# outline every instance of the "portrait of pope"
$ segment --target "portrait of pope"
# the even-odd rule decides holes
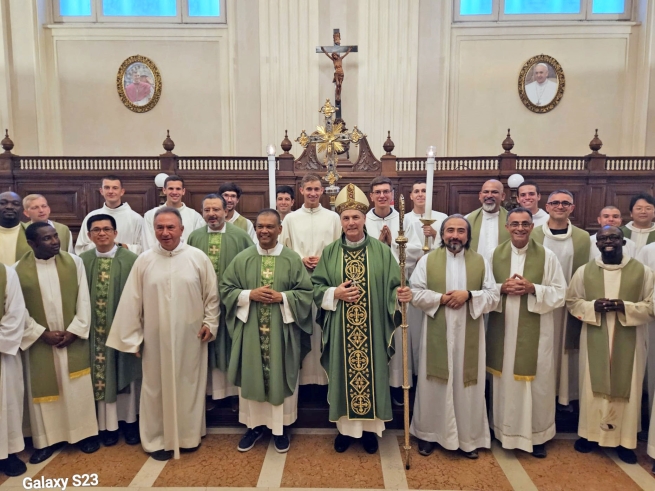
[[[142,63],[134,63],[126,70],[123,81],[125,93],[130,102],[138,106],[142,106],[148,103],[154,94],[154,75],[148,66]]]
[[[546,106],[555,98],[558,88],[558,83],[554,68],[547,63],[540,62],[531,67],[525,78],[525,92],[531,103],[537,106]]]

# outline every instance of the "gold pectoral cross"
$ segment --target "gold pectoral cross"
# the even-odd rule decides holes
[[[97,308],[98,307],[102,309],[107,305],[105,301],[101,299],[101,300],[96,301]]]

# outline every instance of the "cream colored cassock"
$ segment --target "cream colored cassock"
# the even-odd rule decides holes
[[[181,207],[177,209],[181,215],[184,228],[182,236],[184,243],[193,231],[199,228],[206,226],[206,223],[200,214],[193,209],[188,207],[183,202]],[[159,245],[156,239],[154,228],[154,216],[157,210],[165,205],[149,210],[144,216],[143,232],[141,241],[144,251],[154,247],[158,247]]]
[[[634,227],[633,221],[628,222],[625,226],[632,231],[631,240],[635,242],[636,246],[637,253],[639,253],[643,247],[647,245],[648,236],[651,232],[655,231],[655,222],[649,228],[645,229],[641,229]]]
[[[480,254],[489,262],[490,261],[494,250],[498,245],[498,229],[499,211],[491,213],[482,210],[482,221],[480,229],[480,234],[477,251]],[[465,217],[468,219],[470,214]]]
[[[623,247],[623,255],[632,258],[636,258],[637,254],[637,250],[635,242],[630,239],[625,239],[626,243]],[[590,260],[597,258],[601,256],[601,254],[596,244],[597,240],[597,234],[593,234],[595,235],[590,236],[591,245],[590,252]]]
[[[587,349],[587,334],[588,326],[601,326],[601,314],[594,311],[594,301],[585,301],[584,276],[585,267],[581,267],[574,275],[568,288],[566,302],[568,308],[572,314],[583,321],[580,343],[580,410],[578,435],[606,447],[622,446],[629,449],[636,448],[641,406],[643,379],[646,366],[647,335],[646,324],[653,319],[653,272],[646,267],[643,281],[641,303],[625,302],[625,313],[610,312],[606,313],[610,354],[612,349],[614,328],[617,321],[624,325],[636,326],[636,344],[629,402],[619,401],[612,402],[602,397],[594,397],[590,380]],[[618,298],[621,280],[622,269],[630,259],[624,256],[622,263],[618,265],[605,265],[599,257],[595,262],[604,269],[604,279],[605,297],[612,299]],[[605,427],[610,424],[613,428],[610,432]]]
[[[399,261],[399,252],[398,245],[395,241],[398,236],[399,228],[399,213],[393,208],[388,216],[382,218],[375,214],[372,208],[366,215],[366,231],[372,238],[379,239],[382,229],[385,225],[390,229],[392,237],[391,242],[391,249],[396,261]],[[402,329],[396,329],[394,336],[395,355],[391,359],[389,363],[389,382],[391,387],[401,387],[403,384]],[[410,386],[413,384],[412,375],[415,363],[412,356],[414,351],[412,332],[417,330],[415,325],[420,322],[420,314],[416,312],[411,312],[412,308],[408,308],[407,320],[409,325],[408,348],[409,361],[408,366]],[[409,222],[404,222],[404,233],[408,240],[408,246],[406,250],[406,270],[418,260],[422,251],[409,247],[409,243],[418,243],[418,239],[414,235],[414,229]]]
[[[647,388],[649,397],[649,415],[652,410],[655,397],[655,322],[650,322],[647,327],[648,354],[647,367],[647,378],[648,384]],[[636,259],[651,270],[655,271],[655,243],[651,243],[643,247],[636,256]],[[653,418],[651,415],[651,422]]]
[[[10,266],[14,265],[16,262],[16,245],[19,229],[22,225],[20,223],[16,226],[10,228],[0,227],[0,263]]]
[[[0,268],[5,268],[7,273],[7,279],[4,299],[4,314],[0,321],[0,456],[0,460],[7,458],[9,454],[18,453],[24,449],[24,442],[22,428],[24,393],[23,374],[21,358],[19,350],[24,331],[25,322],[25,305],[18,277],[13,269],[0,264]]]
[[[85,251],[95,247],[94,243],[89,239],[87,232],[87,222],[90,217],[99,214],[106,214],[111,216],[116,220],[117,236],[116,241],[127,246],[128,250],[138,255],[143,251],[142,238],[143,234],[144,218],[133,210],[126,201],[116,208],[111,208],[104,204],[102,208],[90,212],[84,219],[82,223],[75,247],[75,251],[78,255]]]
[[[534,227],[538,227],[542,225],[548,221],[549,219],[549,215],[544,210],[539,208],[537,212],[532,216]]]
[[[568,405],[570,401],[579,399],[579,382],[578,367],[579,353],[576,349],[566,353],[564,342],[564,331],[567,321],[568,309],[564,306],[553,311],[555,332],[553,349],[555,358],[556,386],[559,404]],[[567,285],[576,271],[572,271],[574,250],[571,237],[572,226],[569,220],[567,234],[553,235],[546,222],[542,227],[545,236],[543,245],[554,252],[560,263]]]
[[[427,258],[423,257],[419,262],[411,278],[411,285],[413,297],[412,304],[426,313],[429,317],[434,317],[439,308],[446,308],[449,378],[448,383],[428,379],[426,373],[426,342],[427,316],[424,320],[422,332],[421,353],[413,417],[411,422],[410,433],[420,439],[438,443],[447,450],[461,449],[466,452],[490,447],[490,437],[485,398],[485,332],[483,315],[495,309],[499,299],[492,270],[485,259],[485,277],[482,290],[472,292],[473,299],[467,303],[472,317],[479,320],[479,343],[477,384],[465,388],[463,382],[465,331],[467,310],[463,307],[457,310],[439,305],[442,294],[427,289]],[[466,290],[466,268],[463,254],[454,255],[447,250],[446,290]]]
[[[297,417],[298,382],[292,396],[285,397],[282,404],[277,406],[267,402],[262,402],[245,399],[241,395],[241,390],[239,387],[239,422],[251,429],[263,425],[271,429],[273,435],[283,436],[283,427],[291,425],[296,421]],[[251,290],[243,290],[238,297],[238,305],[236,315],[244,324],[248,321],[250,305],[250,296]],[[293,323],[295,319],[292,311],[289,307],[285,292],[281,292],[283,300],[279,307],[281,311],[282,321],[286,324]],[[278,242],[275,248],[268,250],[262,249],[257,242],[256,246],[259,254],[263,256],[280,256],[284,245]]]
[[[508,295],[505,307],[505,332],[502,377],[492,376],[492,409],[490,413],[490,423],[496,437],[502,444],[503,448],[512,449],[520,449],[527,452],[533,452],[533,445],[540,445],[552,439],[555,435],[555,378],[553,350],[554,340],[553,310],[564,305],[567,285],[557,258],[550,250],[545,249],[545,260],[542,284],[535,284],[535,294],[528,295],[528,311],[540,315],[540,327],[536,376],[533,381],[517,381],[514,377],[514,368],[521,296]],[[516,274],[523,275],[528,246],[522,249],[518,249],[512,245],[510,276]],[[496,287],[499,297],[502,283],[497,283]],[[500,301],[495,311],[502,312],[502,305]],[[503,282],[506,278],[496,278],[497,282]]]
[[[166,251],[159,245],[143,253],[135,262],[123,292],[106,345],[124,352],[137,353],[143,343],[142,360],[143,378],[140,403],[140,434],[144,451],[173,450],[175,458],[179,458],[179,448],[196,448],[205,432],[205,398],[208,357],[207,343],[202,343],[197,336],[203,324],[207,325],[215,339],[218,326],[218,299],[216,274],[209,258],[200,250],[181,242],[174,251]]]
[[[319,204],[318,208],[306,208],[304,205],[299,209],[287,215],[284,222],[280,242],[287,247],[298,253],[301,258],[312,256],[321,256],[324,248],[341,237],[342,230],[339,215],[324,208]],[[311,337],[311,350],[302,361],[302,367],[299,373],[299,385],[313,384],[326,385],[328,382],[327,375],[320,362],[322,350],[322,331],[320,326],[315,322],[317,309],[312,302],[312,315],[314,331]]]
[[[39,449],[61,442],[74,443],[98,433],[95,409],[95,403],[90,373],[73,379],[69,377],[67,349],[53,348],[55,367],[59,389],[59,399],[51,402],[33,403],[30,385],[29,347],[42,335],[46,328],[38,324],[26,311],[26,320],[25,333],[20,346],[24,353],[25,382],[30,420],[31,434],[35,448]],[[36,259],[36,267],[46,318],[51,331],[68,331],[83,339],[88,339],[90,326],[91,311],[87,280],[83,262],[79,257],[71,255],[77,268],[78,294],[75,316],[69,326],[64,326],[60,285],[54,257],[47,260]]]

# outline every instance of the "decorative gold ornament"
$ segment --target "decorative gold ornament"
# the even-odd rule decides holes
[[[347,210],[357,210],[365,214],[368,212],[369,206],[369,202],[362,190],[354,184],[350,183],[340,191],[335,200],[335,211],[339,214]]]
[[[337,108],[331,104],[330,99],[326,99],[326,101],[319,111],[320,112],[327,118],[330,119],[333,114],[337,112]]]
[[[530,58],[523,66],[519,74],[518,81],[518,88],[519,96],[523,104],[531,111],[537,113],[546,113],[554,109],[562,99],[565,88],[565,77],[561,66],[556,59],[548,55],[541,54]],[[548,74],[546,80],[542,83],[546,85],[542,89],[534,77],[535,70],[539,64],[544,64],[548,66]],[[557,87],[552,86],[556,83]]]
[[[118,71],[116,82],[117,90],[120,98],[124,105],[133,112],[142,113],[149,111],[157,104],[161,95],[162,87],[162,83],[160,73],[153,61],[146,57],[139,55],[135,55],[126,59],[121,65]]]

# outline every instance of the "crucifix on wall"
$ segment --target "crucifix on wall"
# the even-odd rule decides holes
[[[333,46],[320,46],[316,47],[316,53],[324,53],[333,62],[334,68],[334,73],[333,82],[335,85],[335,93],[336,117],[341,119],[341,90],[344,77],[343,64],[343,59],[351,52],[358,52],[358,46],[341,46],[340,29],[333,29]]]

